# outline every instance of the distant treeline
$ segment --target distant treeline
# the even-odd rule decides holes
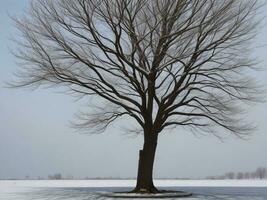
[[[207,179],[217,180],[232,179],[267,179],[267,168],[265,167],[260,167],[255,170],[256,171],[250,172],[229,172],[219,176],[209,176],[205,178]],[[135,180],[135,178],[133,177],[124,178],[120,177],[92,177],[78,178],[71,175],[64,176],[60,173],[56,173],[52,175],[48,175],[47,177],[40,177],[35,178],[27,176],[21,179],[12,178],[6,179],[1,179],[0,177],[0,180]],[[163,180],[165,179],[180,180],[192,180],[192,178],[187,178],[183,177],[185,178],[154,178]]]
[[[206,178],[208,179],[267,179],[267,168],[265,167],[260,167],[255,170],[256,171],[250,172],[229,172],[223,175],[219,176],[210,176]]]

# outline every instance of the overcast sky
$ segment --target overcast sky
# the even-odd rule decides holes
[[[28,175],[33,178],[42,177],[59,172],[65,176],[72,175],[78,178],[89,177],[135,177],[137,172],[138,152],[142,145],[142,137],[132,138],[126,136],[124,130],[119,128],[119,124],[109,129],[101,135],[93,135],[80,134],[69,126],[77,110],[88,109],[82,102],[76,102],[73,98],[52,89],[41,89],[33,91],[24,89],[5,89],[5,82],[10,81],[14,78],[12,74],[19,68],[9,50],[13,43],[9,40],[10,36],[16,37],[16,31],[12,22],[8,16],[21,15],[27,4],[28,0],[0,0],[0,178],[23,178]],[[267,167],[267,102],[249,109],[248,114],[253,121],[257,123],[258,127],[249,141],[244,141],[231,137],[222,142],[213,137],[196,137],[183,129],[177,129],[171,133],[166,132],[160,137],[155,164],[155,177],[176,178],[180,177],[199,178],[211,175],[219,175],[229,171],[252,171],[258,167],[263,166]],[[263,66],[267,64],[266,54],[267,50],[267,26],[263,26],[256,40],[260,47],[252,53],[261,60]],[[266,82],[267,71],[254,74],[258,79]]]

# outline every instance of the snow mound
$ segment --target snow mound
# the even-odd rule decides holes
[[[168,192],[152,194],[148,194],[132,193],[105,193],[101,195],[107,197],[112,198],[149,198],[153,199],[158,198],[170,198],[187,197],[192,196],[192,193],[186,192],[179,191],[175,192]]]

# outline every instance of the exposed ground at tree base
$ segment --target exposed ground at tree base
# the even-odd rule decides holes
[[[180,191],[174,191],[160,190],[156,193],[144,193],[138,192],[140,193],[128,192],[117,192],[106,194],[103,196],[114,198],[160,198],[172,198],[187,197],[192,196],[192,193],[188,192]]]

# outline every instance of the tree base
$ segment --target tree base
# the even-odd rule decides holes
[[[157,199],[164,198],[172,198],[187,197],[192,196],[192,193],[180,191],[173,191],[159,190],[158,193],[148,193],[140,192],[136,193],[132,191],[130,192],[116,192],[103,195],[106,197],[113,198],[159,198]]]
[[[137,188],[137,187],[133,190],[128,193],[131,193],[146,194],[151,194],[162,193],[163,191],[158,190],[156,187],[152,186],[148,188]]]

